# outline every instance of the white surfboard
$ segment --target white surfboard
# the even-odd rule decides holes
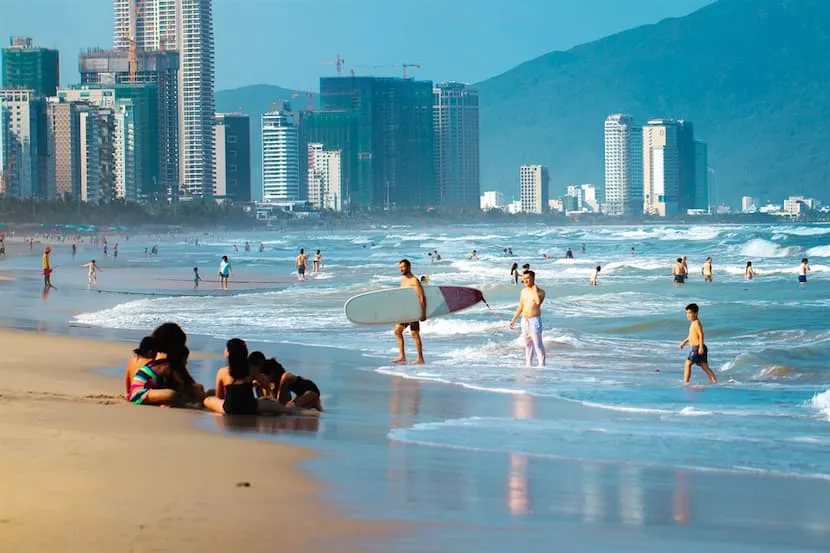
[[[353,323],[367,325],[385,325],[406,322],[419,321],[421,314],[420,304],[414,288],[394,288],[365,293],[350,298],[344,306],[346,317]],[[483,300],[482,292],[474,288],[451,286],[423,286],[426,299],[426,317],[430,319],[468,308]]]

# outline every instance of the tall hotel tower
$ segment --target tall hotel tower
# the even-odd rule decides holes
[[[624,114],[615,114],[607,117],[604,128],[605,160],[604,176],[605,184],[605,210],[608,215],[619,216],[641,215],[643,208],[643,149],[642,128],[636,125],[632,117]]]
[[[131,22],[135,22],[135,48],[140,51],[176,50],[180,53],[179,85],[179,166],[181,191],[196,196],[210,196],[214,189],[214,131],[215,111],[214,88],[214,39],[211,0],[119,0],[114,0],[114,48],[129,49],[131,38]]]

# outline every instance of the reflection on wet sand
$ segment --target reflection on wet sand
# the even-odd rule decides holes
[[[528,456],[518,453],[511,453],[507,487],[507,503],[510,513],[515,516],[525,515],[531,510],[530,504],[528,482]],[[515,396],[512,408],[514,419],[534,419],[534,399],[532,395],[522,394]]]
[[[279,416],[241,416],[226,415],[211,417],[215,422],[217,429],[232,432],[275,434],[285,434],[295,432],[318,432],[320,427],[320,417],[313,416],[305,417]]]
[[[390,419],[389,424],[390,429],[412,427],[420,409],[420,385],[418,381],[395,376],[392,381],[392,393],[390,397],[389,412]],[[389,486],[390,494],[397,501],[409,502],[414,500],[409,485],[411,476],[408,469],[408,455],[401,443],[394,441],[389,441],[389,461],[387,465],[387,480],[391,483],[398,483],[398,486]],[[401,494],[391,493],[397,489]]]

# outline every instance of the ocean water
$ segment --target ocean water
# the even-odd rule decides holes
[[[230,255],[237,280],[277,278],[289,283],[279,289],[238,294],[125,296],[123,302],[100,310],[95,304],[74,317],[74,324],[121,329],[145,329],[172,319],[192,332],[225,339],[236,335],[257,342],[336,347],[363,355],[360,365],[342,371],[362,371],[361,377],[389,375],[512,398],[512,412],[455,417],[390,425],[387,440],[419,448],[463,450],[473,454],[519,454],[532,459],[564,459],[713,472],[769,473],[830,480],[830,366],[830,322],[830,225],[565,227],[472,225],[434,228],[382,227],[372,229],[202,236],[198,248],[189,240],[161,242],[159,257],[129,259],[131,271],[186,282],[197,263],[204,278],[212,279],[221,255]],[[390,328],[354,326],[344,318],[343,303],[353,295],[399,284],[398,259],[412,259],[415,274],[431,276],[430,284],[480,287],[492,310],[484,305],[421,324],[427,365],[391,365],[397,349]],[[530,263],[547,295],[543,308],[547,365],[544,369],[524,367],[524,348],[506,322],[515,310],[520,290],[508,278],[512,262]],[[711,387],[700,369],[693,368],[693,387],[682,386],[682,366],[688,350],[678,350],[689,326],[683,309],[689,302],[697,302],[710,351],[709,360],[721,383]],[[298,248],[324,252],[322,273],[304,282],[289,280]],[[672,285],[670,272],[674,258],[687,255],[692,278],[683,286]],[[797,269],[802,256],[809,256],[812,269],[806,286],[797,283]],[[715,272],[713,283],[703,283],[699,268],[706,256],[713,256]],[[749,259],[760,275],[745,282],[743,269]],[[596,265],[602,266],[598,287],[590,287],[587,281]],[[427,252],[438,250],[443,260],[432,264]],[[566,247],[574,249],[576,259],[563,259]],[[513,248],[515,259],[502,255],[505,247]],[[250,253],[241,248],[246,239],[254,246]],[[408,353],[414,359],[412,340],[407,336]],[[201,290],[215,288],[215,282],[204,282]],[[474,248],[481,260],[467,259]],[[261,240],[267,250],[255,251]]]

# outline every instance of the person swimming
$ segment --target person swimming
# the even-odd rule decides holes
[[[572,249],[569,247],[568,247],[565,254],[565,258],[568,259],[573,259],[574,257],[574,255]]]

